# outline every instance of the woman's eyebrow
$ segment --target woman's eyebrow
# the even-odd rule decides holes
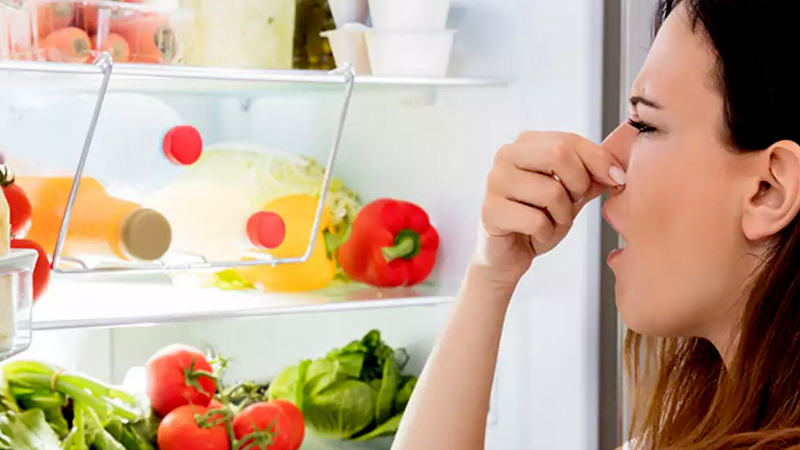
[[[662,109],[662,106],[654,101],[641,96],[632,96],[629,101],[632,107],[636,107],[641,104],[655,109]]]

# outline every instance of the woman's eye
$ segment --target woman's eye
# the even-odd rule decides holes
[[[644,122],[638,121],[632,119],[628,119],[628,123],[637,130],[639,134],[652,133],[658,130],[653,126]]]

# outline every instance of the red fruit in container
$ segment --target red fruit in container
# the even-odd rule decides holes
[[[130,47],[126,40],[118,34],[114,33],[110,33],[101,39],[98,35],[93,36],[92,39],[93,48],[99,52],[107,51],[111,53],[114,62],[126,62],[130,61]]]
[[[245,441],[241,448],[266,448],[270,450],[296,450],[292,437],[292,424],[279,406],[272,402],[263,402],[250,405],[241,411],[233,421],[233,430],[236,441]]]
[[[302,411],[295,405],[287,400],[277,399],[270,401],[280,408],[290,423],[290,433],[291,448],[295,450],[299,449],[302,445],[305,435],[305,421]]]
[[[10,247],[16,249],[32,249],[38,252],[38,258],[32,274],[33,282],[33,301],[38,300],[46,291],[50,281],[51,269],[47,254],[41,246],[35,242],[25,239],[12,239],[10,243]]]
[[[216,410],[225,409],[225,407],[222,403],[215,399],[212,399],[209,404],[208,406],[208,410]]]
[[[35,21],[36,33],[36,37],[42,38],[56,31],[69,26],[73,19],[75,10],[73,2],[43,2],[37,5],[32,21]]]
[[[353,280],[378,287],[414,286],[426,280],[435,265],[439,244],[439,236],[437,230],[430,224],[428,214],[418,205],[405,201],[385,198],[376,200],[364,206],[356,217],[348,240],[338,248],[338,259],[342,268]]]
[[[98,8],[96,5],[86,4],[76,4],[74,16],[73,25],[84,30],[85,31],[90,34],[95,34],[98,27]]]
[[[41,46],[48,61],[72,63],[84,63],[92,57],[92,45],[89,35],[84,31],[75,27],[67,27],[53,32],[49,35],[41,42]]]
[[[143,63],[169,63],[174,59],[177,53],[177,41],[175,31],[170,25],[168,17],[160,14],[150,13],[142,13],[121,18],[111,23],[111,31],[120,35],[128,42],[131,52],[131,61]]]
[[[231,448],[228,433],[223,421],[217,415],[209,414],[206,408],[193,405],[185,405],[170,412],[159,425],[157,433],[157,443],[159,450],[227,450]]]
[[[147,394],[153,410],[159,417],[163,417],[178,407],[189,404],[198,406],[207,407],[215,394],[217,385],[213,373],[213,369],[203,353],[197,349],[184,345],[174,344],[163,348],[153,355],[145,366],[147,386]]]
[[[12,238],[20,238],[24,237],[30,227],[32,218],[32,205],[26,193],[15,181],[14,177],[9,177],[8,169],[0,171],[0,186],[9,206],[10,216],[10,232]]]

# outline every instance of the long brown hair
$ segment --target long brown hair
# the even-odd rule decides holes
[[[796,219],[773,238],[769,254],[754,277],[740,323],[733,357],[726,366],[717,350],[709,341],[698,338],[651,338],[628,332],[625,344],[626,363],[633,388],[633,421],[630,433],[634,450],[726,450],[731,449],[774,450],[800,450],[800,223]],[[718,62],[715,77],[724,101],[724,113],[729,143],[736,152],[760,151],[783,139],[800,142],[800,0],[683,0],[688,7],[692,27],[706,39],[715,50]],[[654,28],[654,33],[682,0],[660,0]]]

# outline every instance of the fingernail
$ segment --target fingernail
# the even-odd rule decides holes
[[[577,198],[574,202],[575,205],[582,205],[584,201],[584,197]]]
[[[609,175],[612,180],[620,186],[625,185],[626,179],[626,175],[624,171],[620,168],[612,165],[609,171]]]

